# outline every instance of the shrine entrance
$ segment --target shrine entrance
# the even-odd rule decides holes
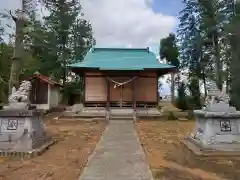
[[[109,92],[108,96],[109,106],[113,107],[124,108],[129,108],[129,107],[133,108],[135,107],[134,102],[135,102],[134,95],[134,84],[136,77],[107,77]]]

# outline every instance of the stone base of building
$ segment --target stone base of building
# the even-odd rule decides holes
[[[184,143],[188,149],[192,151],[195,155],[205,157],[211,158],[218,157],[240,157],[240,143],[222,143],[216,144],[204,145],[199,142],[191,137],[187,137],[184,139]]]
[[[156,108],[137,108],[135,113],[132,108],[111,108],[109,109],[111,110],[107,111],[106,108],[98,107],[100,108],[92,108],[84,107],[86,108],[82,108],[81,112],[77,111],[70,110],[66,111],[61,114],[60,119],[73,119],[71,118],[78,119],[93,119],[91,118],[98,119],[106,119],[107,112],[108,114],[110,120],[121,119],[129,119],[134,120],[132,119],[138,120],[136,119],[153,118],[159,118],[163,117],[163,114]]]

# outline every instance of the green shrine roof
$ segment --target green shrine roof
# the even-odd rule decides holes
[[[166,64],[160,63],[156,57],[156,55],[147,48],[143,49],[123,48],[92,48],[87,54],[84,59],[83,61],[73,64],[69,65],[70,68],[84,69],[88,69],[93,68],[91,69],[108,70],[135,70],[156,69],[165,69],[165,70],[169,69],[169,71],[175,68],[174,67],[174,66]]]

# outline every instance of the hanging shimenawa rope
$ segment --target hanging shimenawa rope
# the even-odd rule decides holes
[[[121,86],[128,83],[132,81],[136,78],[136,76],[124,82],[118,82],[108,77],[107,77],[109,81],[113,81],[111,82],[115,83],[114,88]]]

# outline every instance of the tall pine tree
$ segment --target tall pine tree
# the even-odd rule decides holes
[[[239,75],[240,77],[240,70],[239,72],[240,66],[240,53],[239,49],[240,43],[240,36],[239,32],[240,26],[240,3],[238,2],[236,2],[234,9],[234,14],[233,18],[231,22],[231,26],[229,36],[231,46],[232,58],[230,67],[231,77],[230,89],[231,99],[231,103],[237,107],[239,110],[240,108],[240,93],[239,95],[240,89],[240,80]]]
[[[179,61],[178,57],[179,55],[179,51],[176,43],[177,43],[176,39],[175,34],[171,34],[166,38],[161,40],[160,45],[160,49],[159,54],[160,52],[160,58],[162,59],[166,59],[167,63],[168,63],[174,66],[178,69],[179,69]],[[175,75],[176,74],[172,73],[171,80],[171,87],[172,103],[175,103]]]

